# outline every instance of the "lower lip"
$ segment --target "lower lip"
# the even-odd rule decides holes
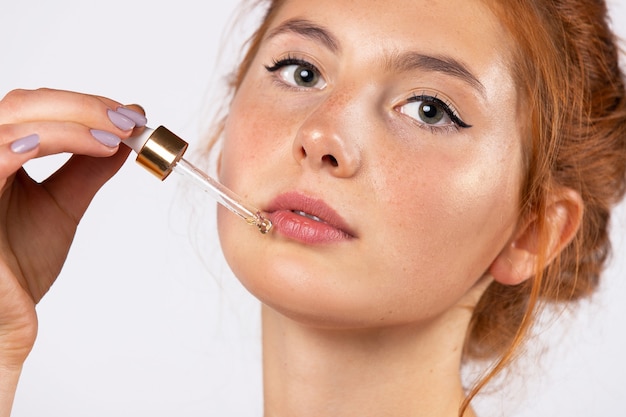
[[[298,241],[308,244],[318,244],[333,243],[348,240],[352,237],[345,232],[326,223],[313,220],[308,218],[286,210],[280,210],[272,213],[268,216],[277,232],[283,236]]]

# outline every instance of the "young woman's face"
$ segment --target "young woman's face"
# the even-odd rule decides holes
[[[507,38],[498,21],[479,0],[467,0],[341,0],[288,0],[276,15],[234,99],[227,122],[219,176],[224,183],[263,210],[274,223],[274,231],[264,236],[228,212],[219,211],[219,233],[227,260],[242,283],[263,302],[289,316],[322,326],[359,327],[423,322],[459,304],[511,238],[517,222],[522,171],[520,126],[516,93],[508,63]]]

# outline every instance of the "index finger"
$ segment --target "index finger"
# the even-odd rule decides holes
[[[107,130],[119,136],[124,136],[127,131],[121,129],[110,120],[108,110],[115,110],[123,106],[118,102],[104,97],[61,90],[40,89],[36,90],[15,90],[7,94],[0,102],[0,124],[14,124],[30,122],[51,121],[68,121],[99,129]]]

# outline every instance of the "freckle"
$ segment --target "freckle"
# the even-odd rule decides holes
[[[352,95],[346,92],[338,94],[335,94],[328,98],[327,105],[338,108],[344,107],[353,99]]]

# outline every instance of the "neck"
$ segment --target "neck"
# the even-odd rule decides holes
[[[470,312],[464,309],[454,310],[426,325],[410,325],[364,330],[330,330],[311,327],[292,320],[267,307],[263,307],[264,391],[265,417],[309,417],[327,415],[338,417],[359,415],[363,417],[389,415],[396,417],[444,416],[457,417],[459,406],[465,396],[460,377],[460,367],[462,348]],[[470,409],[463,417],[474,416]]]

